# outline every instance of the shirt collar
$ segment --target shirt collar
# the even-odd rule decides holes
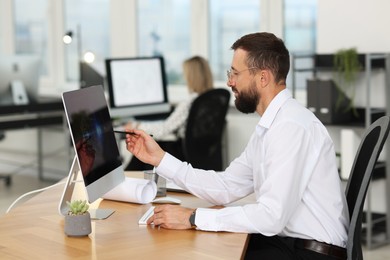
[[[262,132],[262,130],[260,129],[266,128],[268,129],[271,125],[275,118],[279,110],[282,106],[287,100],[292,98],[291,92],[287,89],[284,89],[276,95],[266,109],[257,126],[256,125],[256,130]]]

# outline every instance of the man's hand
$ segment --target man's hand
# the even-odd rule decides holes
[[[130,132],[132,134],[126,134],[127,151],[129,151],[140,160],[145,163],[150,164],[157,167],[160,163],[165,153],[157,143],[152,137],[141,130],[131,129],[126,129],[126,132]]]
[[[163,205],[155,207],[154,211],[154,215],[147,220],[147,224],[154,224],[154,225],[169,229],[192,229],[189,219],[190,216],[195,209],[186,208],[176,205],[172,205],[166,204],[168,205]]]
[[[139,124],[140,123],[137,123],[133,121],[128,121],[124,126],[125,129],[137,129]]]

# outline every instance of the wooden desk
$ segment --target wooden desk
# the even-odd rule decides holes
[[[64,218],[58,214],[57,208],[63,188],[63,184],[45,191],[19,206],[15,207],[11,212],[4,216],[0,217],[0,259],[127,259],[158,259],[240,259],[245,251],[248,235],[246,234],[219,232],[208,232],[192,230],[170,230],[149,226],[138,226],[138,220],[151,205],[143,205],[104,200],[100,202],[99,208],[112,208],[117,211],[106,220],[92,220],[92,232],[89,236],[80,238],[68,237],[64,234]],[[191,195],[182,193],[169,193],[169,196],[180,198],[183,206],[192,207],[208,207],[212,205]]]

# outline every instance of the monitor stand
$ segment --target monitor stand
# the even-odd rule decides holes
[[[11,89],[12,93],[13,101],[15,105],[24,105],[29,104],[28,94],[22,81],[18,80],[13,80],[11,83]]]
[[[59,203],[59,207],[58,209],[60,214],[64,216],[68,214],[69,208],[66,201],[79,200],[87,200],[87,195],[85,186],[79,166],[77,156],[75,156],[70,169],[68,176],[61,199]],[[91,219],[106,219],[115,212],[111,209],[98,209],[94,202],[90,206],[89,210],[88,210],[91,216]]]

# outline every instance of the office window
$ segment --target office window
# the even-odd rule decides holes
[[[287,47],[291,50],[295,52],[315,52],[316,28],[316,0],[284,0],[284,37]]]
[[[316,16],[317,0],[284,0],[284,37],[285,43],[291,54],[297,56],[315,53],[316,43]],[[301,72],[295,74],[296,78],[294,83],[296,88],[305,89],[306,85],[306,79],[312,77],[312,72]],[[313,60],[310,58],[300,58],[296,59],[295,66],[297,68],[311,68],[313,65]],[[291,71],[288,81],[291,82]]]
[[[233,0],[214,0],[209,2],[210,14],[210,22],[209,43],[210,49],[209,53],[211,66],[214,74],[215,80],[219,80],[226,81],[226,70],[230,68],[233,53],[230,49],[231,45],[240,37],[246,34],[260,31],[260,0],[243,0],[239,1]]]
[[[13,1],[14,17],[15,39],[15,54],[33,54],[41,56],[43,61],[42,75],[47,75],[47,58],[48,54],[47,37],[48,39],[47,19],[48,5],[47,0],[17,0]]]
[[[190,0],[143,0],[137,2],[138,14],[138,52],[140,56],[149,56],[162,55],[165,59],[167,75],[169,84],[179,84],[184,82],[182,74],[182,63],[185,59],[189,58],[191,54],[190,49],[190,34],[191,28],[190,24],[191,20]]]
[[[78,62],[87,51],[91,51],[95,56],[95,62],[104,62],[105,58],[110,57],[110,35],[109,30],[110,26],[109,7],[109,0],[65,0],[64,3],[65,25],[64,32],[72,31],[74,41],[65,47],[66,75],[66,79],[69,81],[78,81],[79,77],[79,69]]]

